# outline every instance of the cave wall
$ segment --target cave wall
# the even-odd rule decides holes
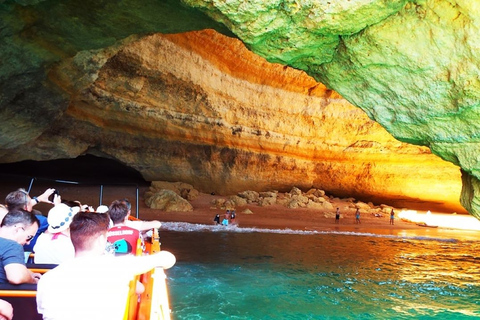
[[[382,125],[396,138],[405,142],[429,147],[433,153],[461,168],[463,178],[462,204],[474,215],[480,218],[480,181],[479,142],[480,130],[479,101],[480,93],[478,48],[480,43],[480,7],[477,1],[453,0],[427,0],[415,1],[399,0],[305,1],[270,1],[264,2],[235,0],[224,2],[209,0],[181,0],[186,4],[204,11],[214,19],[225,24],[253,51],[273,62],[278,62],[303,70],[341,95],[356,106],[361,108],[373,119]]]
[[[218,18],[254,51],[268,58],[269,62],[252,53],[225,28],[195,10],[180,6],[178,0],[140,6],[129,0],[118,6],[90,1],[80,3],[72,1],[3,1],[0,9],[1,33],[0,56],[5,63],[0,66],[1,97],[0,162],[70,158],[88,154],[115,159],[139,171],[148,180],[185,181],[204,191],[226,194],[247,189],[262,190],[318,187],[336,195],[389,200],[425,201],[459,207],[458,199],[461,187],[460,173],[457,167],[432,155],[428,148],[399,142],[390,135],[364,112],[307,74],[320,78],[322,63],[333,62],[343,31],[336,30],[338,42],[322,36],[327,42],[315,43],[315,38],[304,38],[302,47],[291,35],[283,39],[279,32],[263,33],[267,19],[262,19],[258,11],[247,11],[251,21],[238,23],[246,35],[255,30],[252,20],[260,23],[256,31],[260,37],[251,42],[230,23]],[[377,6],[383,14],[363,20],[359,14],[345,16],[353,25],[345,27],[350,35],[404,10],[406,1],[397,1]],[[306,19],[300,14],[294,21],[282,20],[269,26],[281,26],[285,22],[284,30],[292,30],[292,25]],[[313,52],[323,58],[327,43],[332,43],[328,59],[319,63],[307,54]],[[281,9],[291,15],[306,11],[287,6]],[[217,19],[220,11],[209,6],[205,11]],[[358,89],[358,94],[367,98],[370,94],[367,87]],[[326,76],[325,81],[331,88],[342,87]],[[282,65],[271,62],[280,62],[304,69],[307,73]],[[285,48],[292,44],[303,49],[297,51]],[[271,53],[269,44],[273,44],[278,53]],[[361,12],[372,14],[376,6]],[[354,13],[355,6],[346,9]],[[195,32],[185,31],[214,28]]]

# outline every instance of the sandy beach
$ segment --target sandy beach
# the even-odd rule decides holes
[[[274,228],[286,228],[298,230],[344,230],[348,231],[352,230],[373,229],[399,229],[422,228],[412,223],[408,223],[396,218],[395,225],[389,225],[389,216],[377,217],[365,214],[361,218],[361,224],[355,224],[354,210],[350,209],[346,211],[347,202],[338,201],[333,205],[339,207],[341,212],[340,224],[335,224],[335,219],[330,217],[334,213],[330,210],[322,210],[306,208],[300,208],[290,209],[278,204],[262,207],[255,204],[252,204],[236,208],[236,223],[241,227]],[[200,194],[198,198],[190,202],[195,209],[191,212],[165,212],[151,209],[141,206],[139,211],[141,219],[156,219],[167,222],[183,222],[207,224],[213,224],[213,217],[218,213],[223,219],[224,209],[214,207],[211,203],[213,199],[223,197],[204,194]],[[248,211],[253,212],[248,214],[243,212]]]
[[[389,215],[384,213],[383,217],[376,217],[372,214],[362,213],[361,218],[361,224],[355,224],[355,209],[349,207],[348,199],[341,199],[335,198],[330,200],[334,208],[339,207],[341,214],[340,223],[336,225],[334,217],[334,210],[324,210],[309,208],[299,208],[291,209],[282,205],[276,204],[262,207],[256,204],[249,204],[245,206],[236,208],[236,222],[239,227],[247,227],[300,230],[335,231],[359,232],[385,234],[397,234],[403,230],[417,230],[421,233],[426,229],[414,223],[405,221],[396,217],[394,225],[389,224]],[[65,184],[52,185],[52,183],[37,181],[31,187],[30,195],[35,196],[40,194],[49,187],[57,188],[64,199],[73,200],[78,200],[95,208],[100,204],[108,204],[115,199],[128,198],[132,204],[132,215],[137,216],[136,205],[138,201],[138,218],[145,220],[158,220],[162,222],[185,222],[197,224],[213,224],[213,217],[219,213],[222,219],[226,210],[212,206],[212,200],[221,198],[225,199],[229,196],[223,196],[200,193],[196,199],[190,202],[193,207],[193,211],[185,212],[167,212],[160,210],[147,208],[144,201],[143,195],[149,186],[145,185],[87,185],[78,186]],[[21,187],[29,187],[19,183],[1,183],[0,188],[0,197],[5,197],[9,192]],[[46,216],[52,205],[41,203],[35,207]],[[243,213],[250,210],[252,213]],[[396,209],[399,213],[401,208]]]

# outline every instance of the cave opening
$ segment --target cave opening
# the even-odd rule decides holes
[[[132,214],[138,215],[140,197],[150,185],[138,171],[115,160],[88,155],[84,155],[73,159],[61,159],[46,161],[36,161],[28,160],[16,163],[0,164],[0,196],[1,200],[10,192],[22,187],[32,195],[38,196],[48,188],[55,188],[62,197],[62,201],[67,200],[78,200],[82,203],[94,206],[111,203],[111,201],[122,198],[129,199],[133,205]],[[48,204],[42,203],[34,207],[44,214],[52,207]]]
[[[53,181],[58,180],[74,182],[81,184],[135,184],[143,186],[148,184],[138,171],[115,160],[88,155],[84,155],[71,159],[61,159],[45,161],[36,161],[28,160],[15,163],[8,163],[0,164],[0,173],[3,183],[14,180],[26,180],[33,179],[41,181]]]

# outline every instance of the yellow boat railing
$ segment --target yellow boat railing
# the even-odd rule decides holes
[[[135,278],[130,284],[130,291],[125,313],[124,320],[171,320],[169,303],[165,271],[161,268],[155,268],[150,271]],[[158,229],[153,229],[151,241],[145,241],[146,252],[153,254],[160,251],[160,245]],[[137,281],[141,282],[145,288],[144,292],[139,295],[136,292]],[[141,241],[140,238],[137,247],[137,255],[142,254]]]

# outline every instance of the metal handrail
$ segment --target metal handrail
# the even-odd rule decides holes
[[[35,180],[50,181],[63,184],[86,185],[100,185],[99,201],[99,205],[102,205],[103,201],[103,192],[104,186],[135,186],[136,190],[135,200],[136,208],[136,212],[135,214],[136,218],[139,218],[139,188],[138,184],[134,183],[99,183],[91,182],[87,183],[78,181],[74,181],[58,179],[54,179],[37,177],[26,176],[20,175],[15,175],[0,173],[0,175],[16,177],[30,178],[30,182],[27,191],[29,194],[33,186]]]

